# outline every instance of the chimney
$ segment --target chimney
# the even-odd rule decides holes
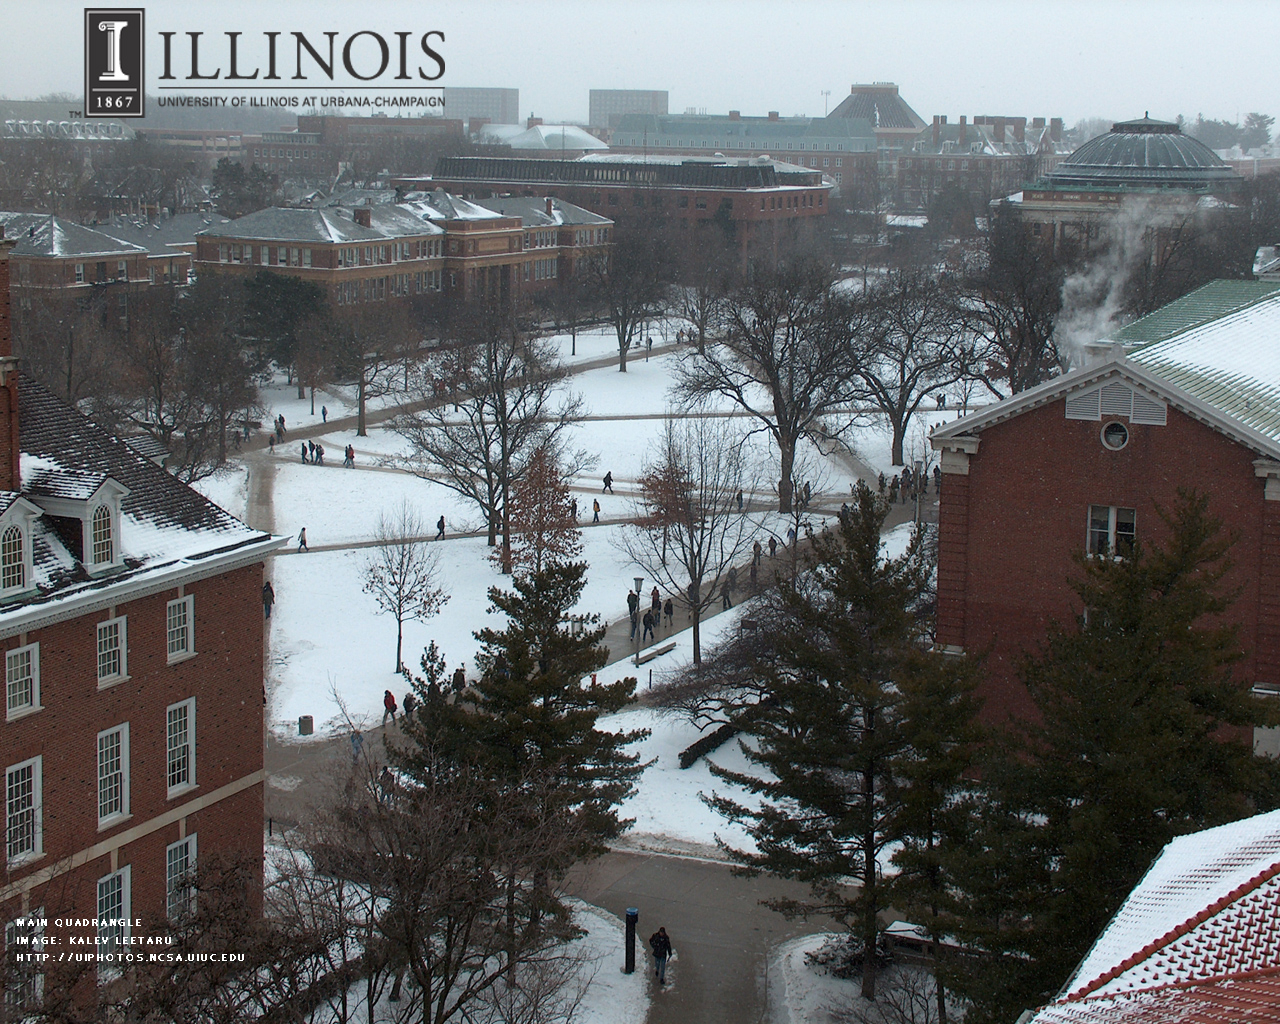
[[[1061,118],[1052,118],[1049,123],[1050,125],[1050,137],[1053,142],[1060,142],[1062,137],[1063,121]]]
[[[730,110],[728,115],[730,121],[737,121],[741,120],[741,115],[739,110]]]
[[[353,210],[353,218],[355,223],[366,228],[371,228],[371,209],[367,208],[357,208]]]
[[[961,115],[960,119],[958,141],[957,143],[958,147],[963,147],[966,141],[967,127],[967,119],[966,115]]]
[[[1043,130],[1046,125],[1046,121],[1044,117],[1035,117],[1032,122],[1032,126],[1033,130]]]
[[[994,141],[999,144],[1004,144],[1005,138],[1006,118],[997,116],[994,120],[993,133],[992,131]]]
[[[0,232],[0,490],[17,491],[20,487],[17,360],[13,354],[11,334],[10,303],[10,253],[17,241],[4,238]]]
[[[1020,144],[1025,142],[1025,137],[1026,117],[1017,117],[1012,120],[1013,132],[1015,140]]]
[[[768,112],[768,121],[779,121],[779,112],[775,110]]]
[[[933,115],[932,132],[932,143],[935,148],[940,145],[940,128],[941,120],[939,115]]]
[[[553,198],[549,196],[545,198],[546,213],[549,217],[553,215]]]
[[[526,128],[532,128],[543,124],[543,119],[536,117],[531,114],[527,120]]]

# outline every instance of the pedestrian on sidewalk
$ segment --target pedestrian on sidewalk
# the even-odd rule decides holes
[[[388,715],[394,724],[398,707],[394,696],[389,689],[388,689],[384,691],[384,715],[382,723],[385,728]]]
[[[389,766],[384,766],[379,776],[379,788],[383,798],[389,798],[394,788],[394,778],[390,770]]]
[[[269,454],[274,455],[275,442],[276,438],[274,433],[269,434]]]
[[[744,497],[742,490],[738,490],[736,497],[737,509],[740,513],[743,509]]]
[[[634,634],[638,624],[639,597],[634,590],[629,590],[627,601],[631,626],[630,638],[634,640]]]
[[[316,464],[321,465],[323,464],[324,456],[324,449],[322,445],[317,445],[315,451],[314,459]]]
[[[883,470],[879,474],[878,481],[879,493],[883,495],[886,489],[886,482]]]
[[[673,600],[669,597],[665,600],[664,611],[666,621],[666,625],[669,630],[673,623],[674,607]]]
[[[410,717],[413,713],[413,711],[417,704],[417,700],[412,691],[408,691],[405,695],[402,702],[403,713],[405,717]]]
[[[613,479],[611,471],[607,471],[603,479],[603,485],[602,492],[607,491],[611,494],[613,494],[612,483],[613,485]]]
[[[650,609],[654,617],[656,625],[660,621],[661,615],[661,597],[658,587],[654,586],[651,592],[651,605]]]
[[[776,558],[777,538],[771,535],[769,542],[769,546],[770,558],[772,559]]]
[[[264,609],[264,619],[269,620],[271,616],[271,612],[275,599],[274,591],[270,581],[265,581],[262,590],[262,601]]]
[[[642,636],[642,644],[647,640],[654,640],[654,630],[655,618],[652,611],[646,611],[642,620],[643,629]]]
[[[753,550],[753,567],[756,567],[760,565],[762,561],[763,549],[761,544],[758,539],[754,541]]]
[[[316,461],[316,447],[313,441],[308,440],[307,444],[310,456],[310,460],[314,465]]]
[[[306,444],[302,442],[301,449],[301,460],[304,465],[308,462],[308,453]]]
[[[361,754],[363,743],[363,737],[361,733],[358,729],[353,728],[350,738],[352,753],[352,762],[353,766],[357,764]]]
[[[736,567],[730,567],[727,579],[728,585],[731,593],[737,590],[738,580]]]
[[[353,468],[354,464],[354,450],[351,445],[347,445],[344,450],[344,468]]]
[[[327,424],[327,407],[322,404],[322,423]]]
[[[443,540],[445,535],[445,518],[442,514],[439,518],[436,525],[437,530],[436,541]]]
[[[578,514],[578,506],[576,498],[571,498],[570,508],[572,520],[576,525]]]
[[[787,534],[787,542],[789,546],[794,546],[796,541],[797,535],[794,527],[788,527]]]
[[[665,985],[665,973],[667,960],[673,953],[672,945],[664,927],[660,927],[648,940],[655,959],[655,973],[660,985]]]
[[[300,531],[298,538],[298,552],[309,551],[306,535],[306,529],[304,526]]]
[[[600,517],[601,507],[598,499],[593,499],[593,523],[600,523]]]
[[[727,580],[722,584],[720,593],[722,600],[722,610],[728,610],[732,607],[729,582]]]

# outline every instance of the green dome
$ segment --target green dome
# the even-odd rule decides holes
[[[1111,131],[1082,145],[1048,174],[1049,181],[1056,186],[1105,188],[1118,186],[1201,190],[1237,184],[1241,180],[1235,171],[1200,141],[1182,133],[1177,124],[1145,118],[1113,124]]]

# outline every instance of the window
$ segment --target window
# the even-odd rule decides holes
[[[1129,432],[1126,426],[1118,421],[1111,421],[1104,426],[1101,433],[1101,439],[1104,446],[1110,450],[1117,451],[1123,449],[1129,441]]]
[[[302,267],[312,267],[312,250],[309,248],[302,248]]]
[[[166,607],[167,655],[170,663],[194,654],[193,629],[194,617],[193,596],[187,596],[167,603]]]
[[[165,775],[170,797],[196,785],[196,698],[190,698],[179,704],[171,704],[165,711],[165,744],[168,749],[167,767]]]
[[[9,868],[42,854],[42,758],[38,756],[27,761],[8,768],[6,772],[6,858]]]
[[[117,279],[123,281],[128,279],[127,264],[125,260],[119,260],[117,267]]]
[[[26,582],[24,545],[22,529],[16,525],[10,525],[0,537],[0,589],[5,592],[23,588]]]
[[[91,521],[91,560],[93,565],[97,565],[114,562],[114,549],[112,533],[112,517],[110,509],[105,505],[99,505],[94,511]]]
[[[124,940],[129,936],[129,919],[131,915],[130,866],[126,866],[98,880],[97,903],[98,953],[119,955]],[[114,957],[105,957],[100,961],[99,978],[111,978],[121,973]]]
[[[166,873],[167,915],[172,920],[179,920],[195,912],[195,892],[192,883],[192,876],[196,868],[197,836],[193,834],[166,847]]]
[[[23,1011],[36,1011],[43,994],[43,973],[34,962],[14,962],[7,965],[4,999],[5,1008],[11,1013],[6,1019],[18,1020],[24,1016]],[[20,954],[44,952],[44,908],[33,909],[29,914],[6,923],[4,932],[5,950]]]
[[[260,247],[260,263],[265,266],[270,264],[270,247],[265,245]]]
[[[1089,530],[1087,551],[1090,556],[1113,556],[1123,558],[1132,553],[1136,539],[1136,509],[1092,504],[1089,508]]]
[[[98,811],[99,829],[129,815],[129,754],[128,723],[100,732],[97,737],[98,783]]]
[[[75,283],[80,284],[85,283],[85,266],[82,262],[75,264]]]
[[[6,653],[7,718],[11,719],[29,711],[40,709],[39,657],[39,644],[35,643],[13,649]]]
[[[98,624],[97,629],[98,686],[123,680],[127,672],[127,624],[125,616],[121,616]]]

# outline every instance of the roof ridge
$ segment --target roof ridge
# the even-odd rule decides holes
[[[1069,1003],[1079,1004],[1104,1000],[1130,999],[1134,997],[1178,990],[1186,990],[1213,985],[1244,982],[1280,974],[1280,964],[1258,968],[1211,977],[1195,979],[1186,979],[1113,993],[1105,993],[1056,1001],[1048,1006],[1059,1006]]]
[[[1114,979],[1216,915],[1246,894],[1280,874],[1280,858],[1264,870],[1150,943],[1076,992],[1068,995],[1063,1002],[1073,1002],[1081,1000],[1103,985]]]

